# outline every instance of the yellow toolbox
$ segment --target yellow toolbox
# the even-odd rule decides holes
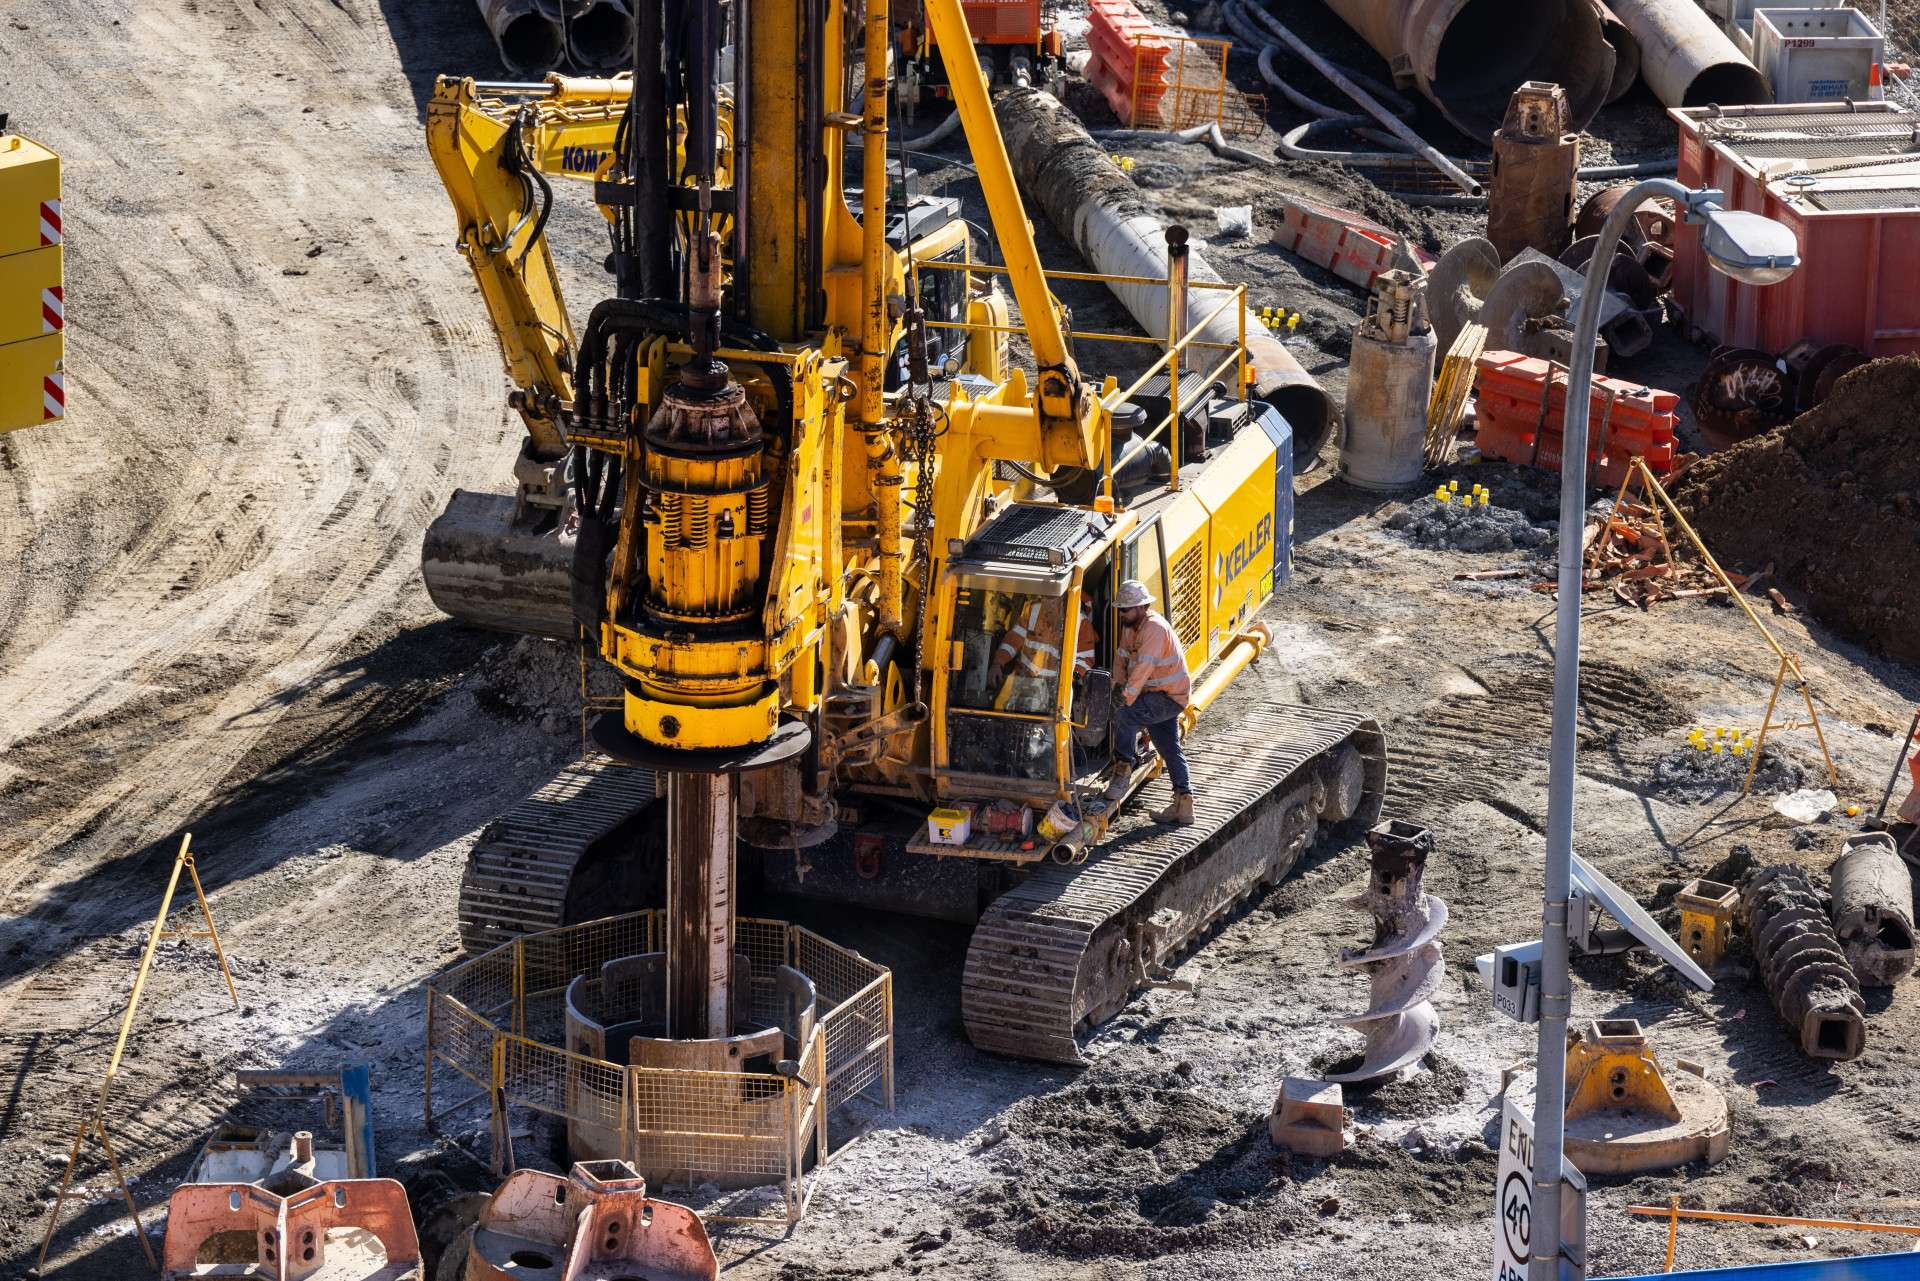
[[[65,417],[64,354],[65,303],[60,163],[54,152],[22,136],[5,132],[5,118],[0,116],[0,431],[35,426]]]

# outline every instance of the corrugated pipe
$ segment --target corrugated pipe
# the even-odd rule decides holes
[[[1566,91],[1575,128],[1584,128],[1605,102],[1613,86],[1615,57],[1591,0],[1345,0],[1326,0],[1327,5],[1391,64],[1398,75],[1409,77],[1455,126],[1474,139],[1489,140],[1501,124],[1512,93],[1522,83],[1533,79],[1560,84]]]
[[[1641,51],[1640,74],[1661,102],[1670,107],[1767,103],[1771,98],[1763,78],[1714,21],[1691,0],[1608,0],[1610,7],[1637,40]]]
[[[567,0],[565,31],[570,55],[576,65],[584,69],[627,68],[634,62],[634,16],[628,0]]]
[[[1058,233],[1070,240],[1097,273],[1164,279],[1168,266],[1163,223],[1149,211],[1133,183],[1122,174],[1071,111],[1043,91],[1000,88],[993,101],[1022,192],[1041,208]],[[1296,465],[1305,468],[1331,433],[1336,412],[1330,399],[1287,348],[1250,311],[1246,323],[1248,354],[1256,374],[1253,393],[1279,410],[1293,428]],[[1145,331],[1157,334],[1166,330],[1167,291],[1164,285],[1108,285]],[[1223,290],[1196,289],[1189,291],[1186,327],[1190,328],[1223,302]],[[1204,327],[1202,341],[1231,344],[1238,341],[1238,319],[1230,307]],[[1218,281],[1222,278],[1195,251],[1189,255],[1191,281]],[[1204,352],[1209,364],[1219,359],[1218,349]]]
[[[515,74],[542,76],[560,63],[565,52],[562,29],[556,13],[546,9],[536,0],[477,0],[477,7],[494,38],[503,63]]]

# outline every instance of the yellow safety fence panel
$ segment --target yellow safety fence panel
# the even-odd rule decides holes
[[[496,1137],[508,1131],[502,1109],[515,1106],[620,1135],[623,1152],[645,1168],[671,1171],[674,1179],[781,1183],[782,1211],[770,1221],[793,1222],[812,1195],[804,1173],[828,1158],[827,1119],[856,1095],[890,1109],[893,1103],[893,1014],[890,970],[811,931],[773,919],[739,918],[736,940],[751,969],[750,997],[755,1021],[771,1025],[782,1012],[775,970],[791,965],[815,985],[817,1019],[792,1075],[651,1069],[619,1065],[564,1047],[566,990],[578,978],[584,992],[597,989],[607,962],[657,951],[663,946],[663,913],[651,910],[517,938],[453,968],[428,986],[426,1109],[428,1125],[434,1121],[434,1069],[449,1068],[478,1088],[474,1096],[441,1112],[484,1098],[493,1110]],[[719,1221],[764,1222],[770,1217],[709,1216]]]

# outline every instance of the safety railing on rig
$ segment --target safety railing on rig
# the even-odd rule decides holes
[[[1226,354],[1193,383],[1202,389],[1218,383],[1226,386],[1243,401],[1252,382],[1248,344],[1247,287],[1222,281],[1126,276],[1089,272],[1047,271],[1047,281],[1093,282],[1111,285],[1160,287],[1177,296],[1193,290],[1222,292],[1228,296],[1183,331],[1171,323],[1168,334],[1160,337],[1073,329],[1073,341],[1163,346],[1163,354],[1126,388],[1102,396],[1109,410],[1119,407],[1161,374],[1168,378],[1169,411],[1150,430],[1135,436],[1123,458],[1107,458],[1107,494],[1112,495],[1111,473],[1167,433],[1172,466],[1170,484],[1177,486],[1180,466],[1180,433],[1169,430],[1181,417],[1182,388],[1188,383],[1181,370],[1187,353],[1213,349]],[[918,294],[920,270],[953,270],[994,275],[1007,274],[1007,267],[973,262],[928,261],[913,263],[912,289]],[[1235,342],[1208,341],[1200,336],[1231,309],[1237,329]],[[1023,327],[928,321],[928,328],[1023,334]]]
[[[756,917],[738,920],[737,949],[749,959],[748,1004],[755,1023],[778,1023],[783,999],[773,976],[778,966],[791,966],[814,984],[817,1016],[789,1072],[715,1072],[628,1066],[603,1059],[604,1046],[589,1036],[570,1045],[565,1014],[570,989],[582,1000],[597,1000],[606,963],[661,950],[664,914],[655,909],[520,937],[457,965],[428,984],[424,1102],[427,1124],[479,1103],[489,1113],[494,1169],[502,1175],[513,1167],[511,1110],[543,1114],[566,1124],[571,1138],[674,1177],[726,1186],[779,1185],[781,1193],[777,1214],[708,1214],[711,1222],[794,1222],[812,1198],[808,1172],[829,1159],[828,1118],[859,1096],[890,1111],[894,1101],[891,971],[800,926]],[[436,1108],[436,1082],[445,1094],[448,1070],[473,1088]]]

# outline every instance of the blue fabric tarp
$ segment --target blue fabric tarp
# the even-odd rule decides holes
[[[1920,1281],[1920,1252],[1903,1252],[1894,1254],[1653,1274],[1636,1277],[1609,1278],[1605,1281],[1661,1281],[1665,1278],[1692,1278],[1698,1281]]]

